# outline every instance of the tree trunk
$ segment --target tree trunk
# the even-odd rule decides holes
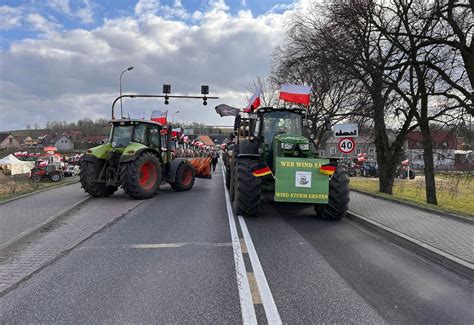
[[[373,108],[374,128],[375,132],[374,137],[374,142],[376,147],[379,179],[379,190],[380,192],[392,195],[393,193],[393,186],[395,177],[392,153],[389,144],[385,122],[384,105],[381,93],[381,81],[380,84],[380,88],[374,85],[375,91],[372,92]]]
[[[428,121],[424,121],[423,123],[420,123],[420,128],[422,135],[423,139],[422,143],[424,152],[423,151],[424,165],[425,182],[426,196],[426,202],[430,204],[437,205],[437,199],[435,179],[434,169],[433,150],[433,143],[429,125]]]

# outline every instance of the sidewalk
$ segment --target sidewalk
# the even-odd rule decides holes
[[[0,247],[4,244],[25,232],[44,222],[49,218],[60,213],[75,204],[79,202],[88,196],[81,187],[80,183],[76,183],[37,193],[5,203],[0,205]]]
[[[442,216],[387,200],[375,198],[371,196],[352,191],[349,210],[366,218],[422,242],[471,264],[474,264],[474,224],[448,217]]]

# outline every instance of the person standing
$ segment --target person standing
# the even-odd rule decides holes
[[[218,162],[219,154],[216,152],[214,152],[212,158],[212,167],[214,172],[216,169],[217,164]]]

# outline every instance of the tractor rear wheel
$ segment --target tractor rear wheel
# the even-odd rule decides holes
[[[41,182],[42,180],[42,176],[37,174],[35,176],[34,174],[31,178],[32,181],[35,182]]]
[[[317,215],[323,218],[331,220],[340,220],[345,216],[348,209],[348,204],[350,199],[349,194],[349,178],[347,170],[345,166],[339,164],[334,175],[332,177],[329,183],[329,191],[328,204],[315,204],[314,208]]]
[[[259,162],[253,159],[242,158],[237,160],[235,167],[234,196],[234,206],[236,214],[246,217],[256,217],[259,213],[259,207],[261,199],[261,179],[253,176],[252,171],[257,167]]]
[[[108,186],[103,182],[98,182],[98,178],[105,162],[106,161],[101,160],[97,160],[97,162],[94,162],[82,160],[80,162],[80,179],[81,185],[85,192],[95,197],[106,197],[112,195],[117,191],[118,187],[114,186]]]
[[[126,194],[136,199],[146,199],[151,197],[156,194],[157,191],[161,182],[162,174],[160,162],[156,156],[150,152],[144,152],[138,156],[138,158],[130,162],[122,163],[120,167],[121,184]]]
[[[171,187],[175,190],[178,191],[186,191],[191,189],[192,188],[195,181],[195,173],[194,169],[189,163],[185,162],[183,162],[178,166],[175,177],[175,182],[170,182]]]

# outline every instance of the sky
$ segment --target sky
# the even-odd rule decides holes
[[[207,84],[210,88],[210,96],[219,96],[218,100],[210,100],[206,107],[198,100],[172,100],[166,107],[161,99],[123,99],[124,113],[135,118],[148,118],[154,109],[165,110],[174,115],[176,121],[195,122],[217,125],[232,125],[232,118],[221,118],[214,111],[215,106],[222,103],[238,107],[246,106],[250,88],[257,76],[264,77],[270,73],[272,51],[285,40],[288,21],[295,12],[306,9],[310,0],[63,0],[0,0],[0,131],[24,129],[27,124],[43,127],[48,120],[75,121],[82,118],[110,118],[112,101],[119,95],[119,75],[126,67],[133,66],[133,70],[124,73],[122,79],[122,93],[161,94],[162,84],[171,84],[171,94],[200,95],[200,85]]]

